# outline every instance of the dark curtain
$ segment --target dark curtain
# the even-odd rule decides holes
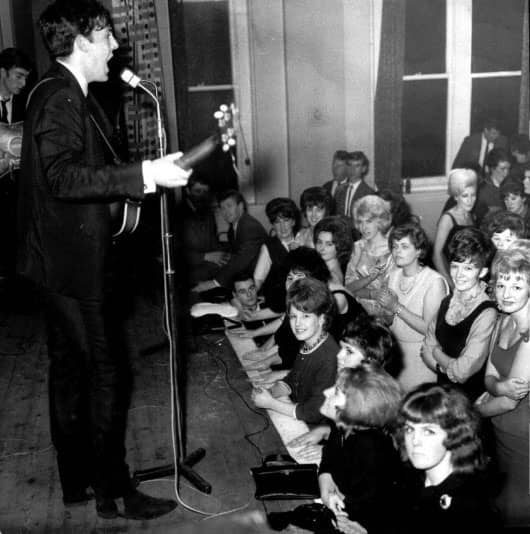
[[[530,60],[529,53],[529,4],[528,0],[525,0],[524,5],[523,30],[522,57],[520,102],[519,107],[519,117],[518,132],[529,134],[530,106],[530,95],[529,84],[530,80],[529,71],[529,64]]]
[[[404,58],[405,44],[405,16],[406,0],[384,0],[382,8],[381,37],[378,73],[375,101],[374,120],[374,141],[375,145],[374,156],[374,165],[375,183],[379,189],[390,189],[397,192],[401,190],[402,145],[401,134],[401,119],[403,92]]]

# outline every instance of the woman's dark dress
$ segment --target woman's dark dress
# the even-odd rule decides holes
[[[371,534],[393,532],[391,527],[396,519],[389,509],[396,501],[399,476],[401,469],[401,462],[391,437],[380,429],[371,429],[355,430],[346,436],[343,430],[333,425],[330,435],[324,445],[319,473],[329,473],[340,490],[345,496],[345,508],[350,520],[359,522]]]
[[[484,310],[496,307],[493,301],[484,301],[477,306],[466,318],[455,325],[448,324],[446,320],[446,315],[451,299],[451,294],[442,300],[437,317],[435,334],[438,342],[441,348],[446,355],[454,359],[458,358],[465,347],[468,335],[474,322]],[[486,364],[486,360],[481,369],[473,375],[464,383],[459,385],[473,402],[485,390],[484,383],[484,375]],[[444,373],[438,373],[438,383],[445,383],[454,385]]]

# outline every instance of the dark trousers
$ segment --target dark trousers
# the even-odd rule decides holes
[[[128,368],[115,326],[116,314],[100,301],[80,300],[45,291],[45,305],[48,331],[50,420],[52,441],[56,449],[61,484],[65,495],[92,485],[97,495],[104,497],[118,497],[130,491],[132,487],[125,458],[125,433],[129,394]]]

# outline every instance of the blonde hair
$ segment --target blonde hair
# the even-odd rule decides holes
[[[353,208],[353,217],[355,225],[358,226],[358,218],[367,216],[370,219],[377,219],[379,231],[383,234],[387,232],[391,225],[392,216],[390,203],[377,195],[366,195],[355,202]]]
[[[477,188],[477,175],[475,171],[471,169],[458,168],[451,171],[448,176],[448,194],[453,197],[459,196],[467,187],[473,187]]]

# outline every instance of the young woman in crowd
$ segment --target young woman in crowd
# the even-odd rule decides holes
[[[423,360],[429,368],[437,373],[438,382],[458,383],[471,400],[475,400],[484,390],[484,371],[488,353],[489,343],[497,315],[495,305],[486,294],[486,284],[483,280],[488,271],[488,267],[492,254],[492,249],[487,239],[477,228],[467,228],[457,232],[449,244],[450,273],[453,283],[454,289],[452,294],[443,299],[438,312],[429,325],[422,353]]]
[[[397,439],[404,458],[414,469],[409,472],[400,494],[401,498],[396,522],[399,534],[438,534],[478,532],[501,532],[498,519],[493,510],[488,489],[489,485],[484,474],[486,463],[479,432],[479,418],[466,395],[453,387],[426,383],[409,392],[403,400],[398,415]]]
[[[444,276],[450,286],[452,287],[452,281],[449,273],[448,262],[448,244],[452,236],[459,230],[465,227],[474,225],[474,218],[472,212],[476,200],[477,192],[477,176],[474,170],[468,169],[454,169],[449,173],[448,180],[448,194],[453,197],[456,203],[453,207],[443,213],[439,220],[434,241],[433,258],[433,262],[437,271]]]
[[[308,226],[300,229],[296,235],[295,240],[298,245],[307,247],[314,248],[314,239],[313,234],[316,224],[324,218],[332,214],[333,208],[333,199],[328,191],[324,187],[314,186],[304,190],[300,198],[301,213],[305,216]]]
[[[300,222],[300,213],[294,201],[288,198],[275,198],[268,202],[265,209],[268,218],[273,228],[273,235],[269,236],[261,248],[254,271],[254,279],[257,289],[262,292],[268,306],[277,311],[283,311],[285,300],[284,282],[286,273],[285,268],[285,260],[289,250],[295,246],[294,237],[299,228]]]
[[[385,285],[388,272],[393,263],[386,234],[391,224],[390,204],[376,195],[367,195],[356,201],[353,211],[355,225],[361,234],[361,239],[355,242],[351,258],[347,266],[345,280],[347,288],[370,315],[379,315],[383,312],[376,300],[376,291]]]
[[[376,293],[378,304],[393,318],[390,328],[400,347],[402,355],[402,369],[397,379],[406,392],[422,382],[435,380],[436,376],[421,359],[420,352],[430,322],[437,312],[441,302],[448,292],[447,284],[442,276],[432,269],[424,265],[428,252],[428,239],[423,229],[417,223],[407,223],[393,229],[390,234],[389,241],[395,266],[390,272],[388,278],[388,286]]]
[[[484,219],[481,229],[484,235],[489,238],[497,250],[502,251],[507,249],[517,240],[525,237],[526,233],[526,228],[524,220],[517,214],[506,211],[498,211],[491,214]]]
[[[326,263],[331,274],[331,281],[337,284],[344,285],[344,271],[351,254],[353,245],[352,238],[352,228],[347,222],[345,218],[337,216],[325,217],[314,227],[314,245],[318,253]]]
[[[365,363],[388,370],[392,369],[398,357],[396,344],[390,331],[379,319],[364,314],[359,316],[347,324],[340,342],[340,349],[337,355],[337,368],[339,372],[344,369],[357,367],[360,363]],[[320,457],[320,443],[329,437],[331,426],[329,422],[318,426],[291,441],[288,445],[299,449],[297,454],[306,461],[311,462]]]
[[[340,349],[328,330],[335,311],[334,299],[326,284],[310,277],[294,281],[287,293],[287,311],[292,331],[301,344],[292,369],[284,379],[276,382],[268,389],[264,387],[255,387],[252,393],[252,399],[256,407],[269,409],[312,424],[317,424],[323,419],[320,410],[323,400],[323,392],[335,382],[337,366],[336,355]]]
[[[503,181],[500,187],[500,193],[507,211],[518,215],[525,221],[525,225],[528,229],[528,223],[530,215],[527,203],[527,197],[525,193],[525,188],[522,181],[513,177],[510,177]]]
[[[491,351],[486,370],[485,383],[487,392],[478,399],[477,408],[484,417],[491,417],[495,435],[497,459],[499,469],[504,477],[504,483],[497,501],[507,526],[530,527],[529,460],[529,436],[530,406],[528,400],[530,376],[530,345],[529,336],[530,314],[530,241],[520,241],[509,249],[497,254],[492,265],[492,273],[497,303],[502,313],[499,319],[492,338]]]
[[[356,316],[365,314],[364,310],[348,292],[341,285],[331,282],[329,269],[316,250],[305,247],[300,247],[288,253],[286,260],[287,275],[285,281],[286,291],[296,280],[308,277],[314,278],[327,284],[334,298],[336,306],[336,313],[329,331],[337,341],[341,338],[345,324]],[[246,369],[266,370],[272,365],[274,369],[290,369],[298,350],[298,342],[291,329],[288,316],[285,315],[263,327],[253,330],[245,330],[239,334],[243,337],[256,337],[273,334],[275,335],[260,348],[245,355],[244,359],[248,361]]]
[[[401,393],[398,383],[378,365],[362,363],[354,368],[347,368],[340,371],[335,385],[324,391],[325,400],[320,409],[321,413],[332,422],[330,434],[323,447],[319,475],[319,483],[322,502],[336,514],[337,529],[346,532],[360,523],[370,534],[388,533],[396,518],[386,510],[384,514],[381,509],[396,501],[400,466],[399,456],[394,446],[391,433],[401,398]]]

